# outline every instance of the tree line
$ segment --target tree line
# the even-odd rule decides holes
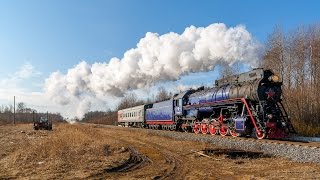
[[[21,102],[19,103],[18,103],[14,115],[14,107],[11,105],[1,105],[0,108],[0,125],[3,124],[12,124],[13,122],[14,116],[15,118],[15,122],[18,123],[32,123],[35,119],[35,121],[39,119],[41,117],[48,117],[53,122],[64,122],[64,118],[58,113],[37,112],[37,110],[27,107],[25,103]]]

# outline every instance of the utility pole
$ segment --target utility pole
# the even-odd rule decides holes
[[[14,97],[14,111],[13,115],[14,113],[13,118],[13,124],[15,124],[15,95]]]

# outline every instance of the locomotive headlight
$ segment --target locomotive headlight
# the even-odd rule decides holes
[[[278,82],[280,80],[279,76],[275,75],[272,76],[272,81],[274,82]]]
[[[270,80],[268,81],[279,82],[280,79],[279,76],[275,75],[270,76],[268,79]]]

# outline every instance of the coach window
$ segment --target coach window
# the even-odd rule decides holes
[[[182,106],[182,99],[179,99],[179,105],[177,106]]]

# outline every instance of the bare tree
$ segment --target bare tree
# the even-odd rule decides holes
[[[232,67],[231,67],[226,63],[221,63],[220,65],[219,74],[220,78],[223,78],[233,75],[233,72]]]
[[[133,93],[130,93],[128,94],[122,98],[116,109],[119,110],[132,107],[139,105],[141,105],[145,103],[141,100],[138,100],[137,96]]]
[[[263,60],[263,66],[272,69],[282,77],[284,84],[283,91],[285,99],[284,99],[295,126],[299,132],[309,135],[320,135],[320,100],[319,96],[320,88],[319,84],[320,78],[320,25],[313,25],[311,26],[300,26],[296,28],[288,33],[285,33],[277,27],[269,37],[266,46],[266,51]]]
[[[170,99],[172,97],[172,93],[171,92],[169,93],[164,87],[160,87],[158,90],[158,92],[156,96],[156,99],[154,100],[158,101],[162,101]]]
[[[17,113],[23,113],[25,111],[26,107],[25,103],[21,102],[20,101],[17,105]]]
[[[284,41],[285,39],[284,34],[281,28],[282,27],[277,26],[276,27],[272,33],[272,34],[269,35],[268,40],[266,44],[266,50],[265,54],[263,58],[264,59],[263,63],[263,67],[272,69],[281,77],[283,77],[284,67]]]

